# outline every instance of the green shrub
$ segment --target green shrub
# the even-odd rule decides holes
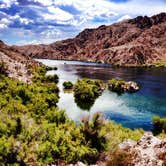
[[[105,87],[105,85],[102,81],[98,80],[82,79],[83,80],[78,80],[74,86],[74,95],[76,99],[82,101],[87,102],[91,102],[95,101],[96,98],[100,95],[101,95],[101,94]]]
[[[91,107],[94,103],[96,98],[98,98],[102,93],[105,88],[105,83],[103,81],[97,80],[85,79],[81,79],[77,81],[74,86],[74,93],[75,101],[80,108],[86,110],[90,110]]]
[[[94,113],[92,120],[89,120],[89,117],[86,118],[86,116],[82,121],[82,131],[84,135],[86,141],[92,149],[93,148],[97,149],[98,152],[100,152],[106,149],[106,136],[102,134],[101,133],[102,126],[104,125],[104,121],[103,117],[101,113],[96,113],[95,115]]]
[[[78,84],[80,85],[75,85],[74,94],[75,98],[77,98],[79,100],[87,102],[90,101],[94,101],[94,99],[98,96],[95,96],[93,89],[94,88],[90,85],[86,84]]]
[[[162,133],[160,132],[165,132],[166,134],[166,118],[161,118],[158,116],[154,116],[153,119],[154,133],[157,134]]]
[[[57,70],[57,67],[55,65],[54,67],[46,66],[46,69],[47,71],[52,70]]]
[[[127,152],[119,149],[118,149],[114,151],[109,153],[108,158],[107,156],[106,166],[128,166],[133,165],[132,162],[134,154],[135,156],[134,152],[132,153]]]
[[[166,67],[166,62],[162,61],[158,61],[160,62],[156,62],[155,65],[154,63],[155,67]]]
[[[109,79],[108,86],[109,90],[115,92],[119,93],[123,93],[124,91],[123,85],[124,86],[125,85],[125,81],[121,80],[111,79],[110,81]]]
[[[73,87],[73,83],[69,81],[65,81],[63,84],[64,89],[72,89]]]
[[[33,68],[33,70],[31,71],[33,75],[33,82],[44,82],[48,83],[49,82],[53,82],[58,83],[58,76],[56,74],[52,75],[46,75],[47,71],[53,68],[46,66],[41,66],[39,67]]]
[[[57,75],[55,74],[53,75],[45,75],[47,76],[43,77],[42,82],[53,82],[58,83],[58,79],[59,79]]]
[[[29,91],[24,88],[20,88],[19,90],[18,88],[17,95],[21,98],[23,105],[24,103],[24,105],[28,103],[26,102],[29,102],[31,98],[31,93],[27,92]]]
[[[0,62],[0,74],[6,75],[7,73],[7,68],[4,62]]]

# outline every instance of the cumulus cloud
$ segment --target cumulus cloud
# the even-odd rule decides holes
[[[9,25],[11,21],[6,18],[2,18],[1,20],[0,18],[0,29],[3,29],[8,28],[8,24]]]
[[[19,20],[21,24],[23,24],[27,25],[31,22],[34,22],[26,18],[20,18]]]
[[[0,23],[3,23],[7,25],[11,22],[6,18],[2,18],[0,21],[2,22]]]
[[[0,29],[4,29],[7,28],[7,25],[2,23],[0,23]]]
[[[157,0],[159,1],[153,0],[130,0],[123,2],[117,3],[110,0],[111,1],[105,0],[63,0],[58,0],[54,1],[54,4],[61,5],[72,5],[76,8],[84,13],[87,13],[91,15],[102,14],[103,12],[106,14],[110,12],[121,14],[129,14],[136,15],[143,14],[150,15],[155,14],[161,12],[165,12],[166,10],[166,4],[165,0]]]
[[[49,13],[43,14],[44,19],[49,20],[51,20],[64,21],[64,22],[69,20],[73,19],[73,15],[57,7],[52,6],[48,6],[50,7],[47,7]]]
[[[5,35],[10,33],[13,31],[14,33],[18,32],[22,32],[22,36],[20,35],[17,40],[20,40],[16,43],[25,43],[26,40],[28,44],[32,41],[38,43],[44,42],[48,43],[54,41],[70,37],[73,37],[79,32],[85,28],[93,28],[103,24],[107,25],[119,21],[135,17],[139,15],[146,15],[150,16],[161,12],[165,12],[166,6],[166,0],[128,0],[123,1],[119,0],[0,0],[0,31],[3,31],[0,36],[3,41],[3,38],[8,39]],[[8,40],[13,44],[16,40]],[[13,35],[10,36],[13,37]]]
[[[49,6],[53,5],[53,0],[30,0],[28,1],[38,2],[44,5],[45,6]]]
[[[132,17],[128,15],[125,15],[121,17],[116,21],[118,22],[129,19],[133,18]]]
[[[0,8],[8,8],[13,4],[19,5],[18,4],[17,0],[2,0],[2,5],[1,3]]]

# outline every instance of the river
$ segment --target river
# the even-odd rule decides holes
[[[56,66],[59,70],[53,70],[48,72],[47,74],[57,74],[59,77],[59,81],[58,85],[60,89],[60,97],[58,105],[60,109],[65,109],[68,116],[72,119],[79,122],[82,117],[88,115],[92,115],[96,112],[102,112],[106,118],[113,120],[116,122],[121,124],[126,127],[132,128],[142,128],[146,130],[152,130],[152,118],[154,115],[158,115],[162,117],[166,117],[166,68],[158,68],[154,69],[150,68],[115,68],[110,65],[99,64],[95,63],[90,63],[75,61],[65,61],[55,60],[39,59],[37,60],[48,66]],[[100,97],[96,99],[95,103],[88,110],[82,109],[76,104],[74,100],[73,93],[64,92],[62,85],[64,81],[71,81],[74,83],[78,78],[83,78],[100,79],[106,81],[113,78],[122,79],[128,81],[134,81],[138,83],[141,87],[140,91],[135,93],[131,94],[126,93],[121,95],[111,92],[106,89]]]

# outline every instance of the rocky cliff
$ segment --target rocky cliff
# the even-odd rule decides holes
[[[28,56],[35,58],[63,59],[68,60],[78,60],[89,61],[110,63],[110,64],[126,66],[145,65],[152,64],[158,61],[166,61],[166,13],[162,13],[151,17],[143,16],[145,17],[139,16],[134,19],[127,20],[107,26],[103,25],[95,29],[86,29],[74,38],[56,42],[49,45],[31,45],[23,46],[19,47],[15,46],[12,48]]]
[[[10,77],[15,78],[21,81],[26,82],[31,82],[31,80],[32,76],[30,72],[30,68],[29,67],[34,64],[38,64],[37,63],[32,61],[31,58],[26,57],[26,56],[21,53],[20,53],[16,50],[15,50],[11,47],[6,45],[6,44],[1,41],[0,42],[0,73],[2,73],[8,75]]]

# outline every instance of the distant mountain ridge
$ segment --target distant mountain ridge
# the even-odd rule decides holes
[[[86,29],[80,33],[74,38],[60,41],[47,45],[35,45],[17,46],[13,46],[13,49],[29,57],[36,58],[62,59],[67,60],[77,60],[98,62],[109,63],[114,65],[127,66],[136,66],[152,64],[158,61],[166,61],[166,13],[161,13],[151,17],[143,16],[145,17],[139,16],[133,19],[127,20],[107,26],[103,25],[95,29]]]

